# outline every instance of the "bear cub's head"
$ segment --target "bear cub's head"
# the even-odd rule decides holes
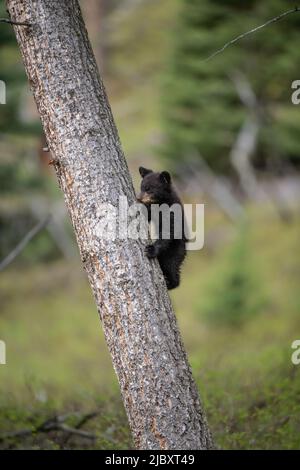
[[[173,192],[172,187],[170,174],[166,171],[160,172],[153,172],[152,170],[141,167],[139,167],[139,172],[142,177],[141,186],[141,191],[138,197],[138,201],[146,205],[167,203],[170,199]]]

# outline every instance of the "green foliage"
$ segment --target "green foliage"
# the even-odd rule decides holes
[[[202,373],[198,381],[205,405],[210,423],[214,431],[214,435],[219,447],[225,449],[241,449],[245,450],[262,449],[299,449],[298,433],[300,406],[298,398],[300,390],[299,374],[300,369],[291,364],[289,347],[284,347],[282,336],[274,334],[273,323],[270,329],[274,335],[273,344],[267,347],[255,340],[254,335],[259,335],[259,327],[266,333],[266,323],[262,322],[240,339],[232,335],[228,351],[224,350],[223,356],[204,361],[207,368]]]
[[[18,48],[12,26],[1,22],[0,27],[0,42],[1,46],[0,53],[0,62],[1,64],[0,79],[4,81],[6,85],[6,105],[0,105],[0,126],[1,132],[14,133],[36,134],[41,132],[41,124],[25,124],[20,118],[20,105],[22,101],[22,95],[28,86],[24,68]],[[0,6],[0,17],[6,18],[7,14],[4,2]]]
[[[164,85],[163,102],[165,141],[160,152],[176,170],[192,150],[201,154],[215,170],[228,173],[229,167],[228,155],[248,112],[240,100],[231,77],[238,72],[247,79],[256,95],[261,110],[265,117],[265,122],[260,131],[259,142],[254,159],[255,163],[261,167],[265,166],[274,156],[274,148],[282,163],[288,161],[299,164],[300,146],[298,137],[300,129],[300,120],[294,115],[299,111],[291,102],[291,84],[298,76],[297,61],[298,51],[297,46],[300,17],[299,13],[293,14],[236,43],[209,61],[204,61],[207,57],[235,37],[243,33],[294,6],[282,0],[274,0],[267,2],[260,2],[253,0],[247,2],[211,0],[179,0],[181,9],[173,36],[174,47]]]
[[[15,159],[15,160],[8,162],[5,161],[1,163],[0,168],[0,195],[7,195],[12,193],[19,194],[24,194],[25,190],[33,191],[37,189],[41,189],[43,185],[42,177],[38,178],[38,175],[33,172],[28,172],[24,163],[21,159]]]
[[[200,310],[204,312],[205,317],[209,322],[217,325],[240,326],[246,321],[261,311],[264,305],[257,273],[252,265],[247,230],[247,226],[243,226],[237,235],[236,239],[230,249],[226,254],[222,263],[217,272],[212,272],[212,278],[207,288],[207,295],[202,303],[200,303]]]

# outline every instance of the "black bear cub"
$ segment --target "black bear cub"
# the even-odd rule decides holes
[[[180,212],[176,212],[171,209],[166,218],[166,212],[162,212],[153,220],[157,234],[157,239],[153,244],[146,246],[146,253],[149,258],[157,257],[169,290],[178,287],[180,280],[180,267],[186,255],[186,240],[184,232],[184,214],[182,204],[172,185],[170,174],[166,170],[160,173],[141,167],[140,166],[139,171],[142,177],[141,188],[141,192],[137,200],[146,206],[148,214],[148,221],[151,222],[151,205],[161,205],[168,210],[175,203]],[[163,222],[167,223],[169,232],[166,237],[165,226]]]

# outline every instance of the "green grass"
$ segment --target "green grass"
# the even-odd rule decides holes
[[[291,364],[291,342],[300,337],[299,294],[300,260],[298,253],[299,219],[285,225],[270,214],[252,213],[249,234],[251,257],[268,300],[262,312],[247,320],[238,328],[214,325],[209,322],[201,310],[202,303],[208,294],[208,282],[224,264],[224,253],[233,244],[234,229],[208,212],[206,234],[218,229],[225,242],[198,252],[191,252],[184,267],[182,285],[171,294],[175,309],[193,370],[215,439],[219,447],[227,449],[299,449],[300,411],[300,368]],[[61,262],[18,270],[13,266],[0,275],[1,308],[0,315],[0,337],[7,343],[7,365],[0,367],[1,396],[0,401],[0,433],[30,427],[35,427],[49,417],[75,411],[83,414],[97,409],[98,415],[83,427],[97,435],[95,442],[72,436],[66,447],[81,448],[108,448],[123,449],[132,447],[130,435],[117,384],[90,289],[80,266],[68,266]],[[0,444],[3,448],[64,448],[64,437],[59,431],[46,434],[36,434],[27,438],[6,440]]]

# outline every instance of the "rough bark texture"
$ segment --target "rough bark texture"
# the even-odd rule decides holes
[[[41,118],[50,149],[56,161],[55,168],[60,186],[63,192],[76,234],[83,263],[93,290],[106,338],[120,386],[136,447],[140,449],[207,449],[212,447],[212,441],[187,360],[165,284],[157,262],[148,260],[145,256],[142,241],[120,240],[111,241],[98,237],[96,228],[101,216],[98,209],[100,203],[109,203],[117,207],[120,195],[127,196],[129,205],[135,201],[135,194],[109,105],[90,45],[77,0],[7,0],[8,9],[12,19],[31,23],[32,27],[14,27],[29,80]]]

